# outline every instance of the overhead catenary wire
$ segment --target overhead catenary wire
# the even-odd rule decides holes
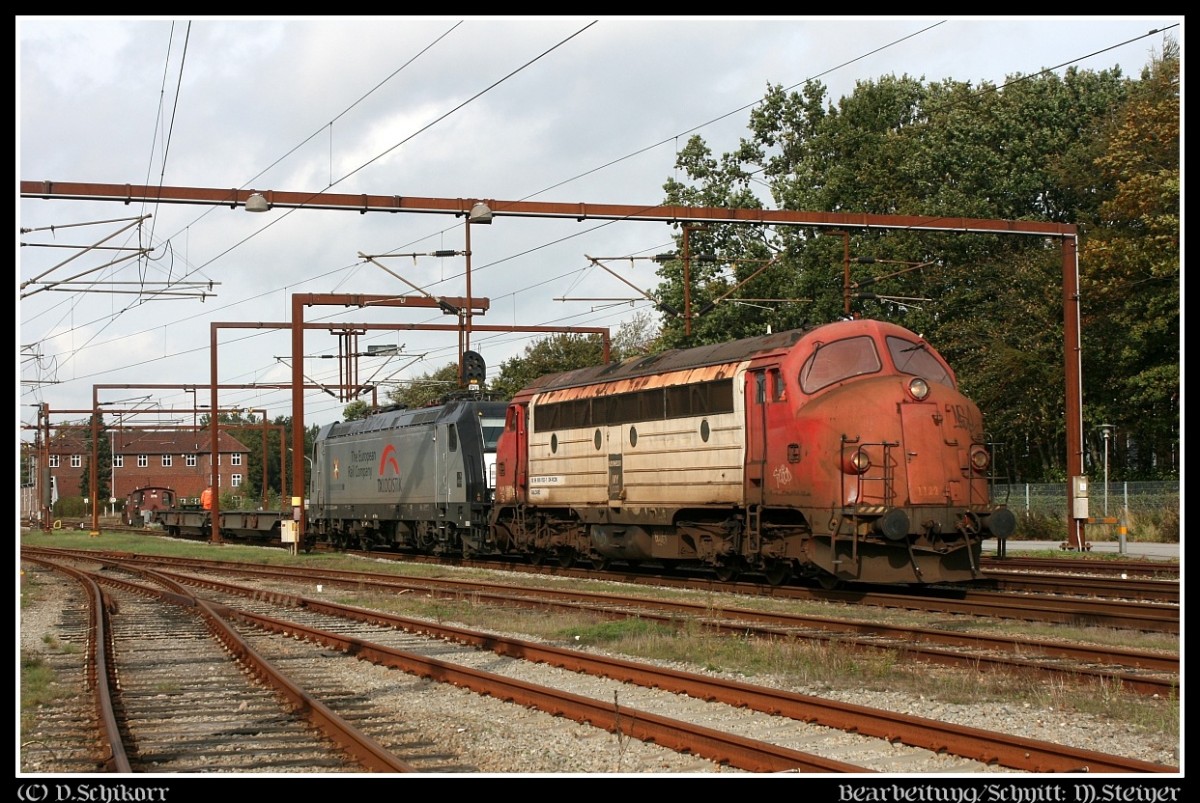
[[[534,252],[539,249],[529,249],[525,251],[520,254],[510,255],[503,258],[487,265],[480,266],[476,268],[477,271],[505,263]],[[544,286],[547,282],[543,281],[528,285],[525,287],[519,288],[511,291],[511,293],[505,295],[512,295],[514,298],[517,293],[527,292],[535,288],[540,286]],[[744,106],[740,108],[727,113],[721,117],[715,118],[714,119],[718,120],[728,116],[749,107],[755,104],[749,104],[748,106]],[[574,179],[568,179],[553,185],[534,194],[539,194],[553,188],[557,187]],[[337,268],[325,272],[321,275],[329,275],[337,273],[340,271],[346,271],[346,266]],[[589,173],[602,168],[609,165],[617,163],[614,161],[605,164],[586,173],[579,174],[579,176],[588,175]],[[444,281],[453,281],[460,277],[463,274],[457,274],[453,276],[445,277]],[[229,252],[223,252],[223,253],[214,258],[215,259],[205,263],[205,267],[212,264],[215,260],[219,258]],[[628,157],[644,151],[646,149],[641,149],[630,154],[623,158],[628,158]],[[371,162],[366,162],[357,169],[361,169]],[[195,351],[202,351],[207,347],[203,347]],[[561,241],[570,238],[563,238],[557,241],[555,242],[561,242]],[[402,143],[398,143],[392,147],[397,147]],[[355,266],[347,266],[354,270]],[[707,124],[700,124],[702,125],[697,127],[697,128],[701,127]],[[846,62],[846,64],[852,63],[852,61]],[[819,76],[826,73],[818,73]],[[326,130],[324,126],[323,128],[318,130]],[[384,154],[379,154],[376,158],[383,155]],[[189,352],[178,352],[184,354]],[[877,49],[869,52],[876,52]],[[908,36],[912,36],[917,34],[911,34]],[[274,291],[269,292],[278,292],[278,290]],[[688,129],[691,130],[697,130],[695,129]],[[528,197],[534,197],[532,196],[525,196]],[[830,69],[836,69],[835,67]],[[648,147],[654,147],[653,145]],[[101,343],[96,345],[102,345]],[[1104,52],[1102,51],[1096,51],[1099,52]],[[363,96],[365,99],[366,95]],[[541,247],[546,247],[544,246],[538,246]],[[1094,55],[1093,53],[1089,55]],[[571,236],[576,236],[575,234]],[[146,331],[151,331],[150,329]]]

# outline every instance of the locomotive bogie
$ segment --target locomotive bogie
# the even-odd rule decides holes
[[[898,584],[959,582],[977,578],[979,574],[978,554],[965,543],[956,548],[945,550],[922,548],[902,549],[871,539],[838,539],[814,538],[806,542],[806,561],[830,577],[843,582],[865,582],[885,584]]]

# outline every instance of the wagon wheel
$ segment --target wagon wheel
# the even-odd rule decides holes
[[[764,574],[769,584],[773,586],[779,586],[784,584],[791,576],[791,567],[787,561],[773,561],[767,565]]]
[[[530,564],[534,566],[542,566],[545,561],[545,553],[539,550],[535,550],[528,553],[527,557]]]
[[[602,556],[592,556],[590,559],[593,569],[602,572],[611,570],[612,565],[612,561],[610,558]]]
[[[568,569],[574,565],[576,561],[576,554],[573,550],[567,549],[558,553],[558,562],[561,568]]]

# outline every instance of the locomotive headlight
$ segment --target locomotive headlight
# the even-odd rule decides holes
[[[976,472],[984,472],[990,467],[991,461],[991,457],[987,450],[980,446],[976,446],[971,449],[969,458],[971,466]]]
[[[866,472],[871,466],[871,461],[869,456],[863,448],[846,450],[843,454],[842,469],[846,474],[861,474]]]
[[[928,396],[930,388],[926,380],[919,377],[914,377],[910,381],[908,390],[911,396],[918,401],[924,400]]]

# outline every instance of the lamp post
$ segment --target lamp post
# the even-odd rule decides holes
[[[1109,478],[1109,445],[1112,432],[1115,428],[1112,424],[1105,423],[1100,425],[1102,431],[1104,446],[1104,515],[1107,524],[1108,514]],[[1125,527],[1123,523],[1118,526],[1118,545],[1120,554],[1126,554],[1126,538]]]
[[[1104,492],[1104,515],[1106,519],[1108,515],[1108,488],[1109,466],[1109,445],[1110,437],[1113,426],[1107,423],[1101,425],[1104,444],[1104,481],[1105,485]]]

